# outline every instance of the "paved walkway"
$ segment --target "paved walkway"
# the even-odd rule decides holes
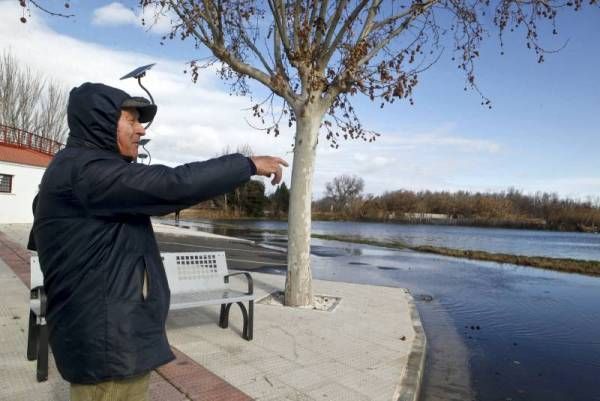
[[[286,307],[257,303],[255,310],[254,340],[250,342],[241,339],[241,313],[232,307],[229,330],[217,327],[218,306],[171,312],[167,325],[168,337],[179,359],[153,373],[151,388],[152,400],[258,400],[262,401],[415,400],[418,393],[425,347],[425,338],[411,296],[402,289],[322,281],[314,281],[314,293],[342,298],[340,304],[331,312]],[[25,360],[28,307],[28,289],[20,277],[18,265],[25,255],[23,247],[26,242],[26,226],[2,225],[0,229],[5,235],[0,237],[0,322],[0,400],[24,400],[55,401],[68,399],[68,386],[59,376],[50,357],[49,381],[45,383],[35,383],[35,363]],[[255,290],[260,299],[284,287],[284,276],[253,273]]]

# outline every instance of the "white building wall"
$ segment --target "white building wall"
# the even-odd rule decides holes
[[[38,186],[45,171],[45,167],[38,167],[0,161],[0,174],[5,174],[12,175],[12,193],[9,194],[0,192],[0,223],[29,223],[33,222],[32,207],[33,200],[38,191]]]

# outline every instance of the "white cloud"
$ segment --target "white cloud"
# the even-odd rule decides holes
[[[118,2],[114,2],[94,10],[93,14],[92,23],[96,25],[107,26],[114,26],[131,24],[136,26],[140,21],[132,9],[126,7],[122,4]]]
[[[403,146],[409,148],[414,148],[422,146],[451,148],[455,151],[464,152],[481,152],[496,153],[501,150],[501,146],[493,141],[477,139],[473,139],[456,136],[433,134],[418,134],[408,137],[398,137],[394,142],[399,146]]]
[[[94,10],[92,18],[92,24],[99,26],[109,26],[132,25],[136,27],[145,29],[158,34],[164,34],[170,32],[171,26],[172,14],[166,13],[158,6],[152,6],[146,7],[137,13],[131,8],[125,6],[119,2],[114,2]]]

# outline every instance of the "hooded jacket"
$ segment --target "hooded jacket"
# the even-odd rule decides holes
[[[173,168],[160,165],[149,166],[130,162],[119,154],[116,133],[122,102],[130,97],[127,93],[104,85],[87,83],[71,91],[68,106],[69,136],[67,146],[56,155],[43,176],[38,196],[32,233],[44,276],[44,288],[47,295],[47,319],[50,343],[59,372],[68,382],[86,384],[129,377],[144,373],[174,359],[167,340],[165,326],[170,298],[170,292],[149,216],[174,212],[233,189],[248,180],[253,172],[251,162],[244,156],[236,154],[206,161],[186,164]],[[144,277],[147,277],[147,293],[143,294]]]

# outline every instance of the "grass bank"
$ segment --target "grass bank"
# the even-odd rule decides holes
[[[322,239],[364,244],[396,249],[407,249],[419,252],[429,253],[447,256],[494,262],[527,266],[564,272],[584,274],[594,276],[600,276],[600,261],[595,261],[572,259],[554,258],[531,256],[515,255],[472,250],[465,250],[431,246],[427,245],[419,246],[411,246],[405,243],[394,241],[383,241],[373,240],[349,236],[333,236],[329,235],[313,234],[312,237]]]

